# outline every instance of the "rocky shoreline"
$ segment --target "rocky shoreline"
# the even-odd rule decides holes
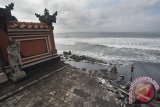
[[[117,73],[119,69],[117,69],[117,65],[116,64],[108,63],[104,61],[100,60],[90,57],[84,55],[80,55],[72,54],[72,52],[70,51],[68,52],[63,52],[63,55],[61,55],[61,60],[62,60],[67,63],[70,62],[71,62],[75,63],[80,62],[80,64],[84,62],[87,63],[95,65],[97,64],[101,64],[105,66],[107,67],[104,69],[96,70],[91,70],[86,68],[86,66],[82,67],[84,68],[79,68],[71,65],[74,70],[80,71],[87,74],[90,77],[94,77],[101,86],[110,93],[117,95],[114,98],[114,99],[116,103],[121,105],[122,106],[127,107],[125,106],[139,107],[144,106],[148,107],[148,105],[142,104],[143,105],[139,104],[128,105],[128,101],[129,93],[128,95],[130,84],[132,82],[124,80],[126,78],[130,77],[129,73],[131,69],[131,66],[133,66],[133,65],[121,66],[122,69],[120,70],[124,70],[127,74],[128,73],[127,75],[118,75]],[[133,64],[137,67],[136,68],[135,70],[137,71],[141,70],[142,66],[141,65],[147,64],[144,62],[136,62]],[[142,75],[138,75],[138,76],[134,78],[136,78]],[[110,68],[106,68],[108,67],[106,66],[110,66]],[[149,63],[148,63],[149,65],[151,64]],[[144,72],[146,71],[141,71]],[[153,102],[152,104],[154,104]],[[126,71],[127,70],[129,71]]]
[[[62,56],[61,54],[61,58],[65,60],[71,61],[72,60],[77,62],[84,61],[90,63],[94,63],[92,64],[97,63],[105,64],[114,65],[112,63],[108,63],[102,60],[101,60],[87,56],[83,55],[72,54],[72,52],[70,51],[66,52],[68,51],[64,51],[63,54]]]
[[[35,105],[39,104],[47,106],[52,105],[53,107],[62,105],[68,107],[66,106],[72,107],[76,107],[80,105],[84,105],[88,104],[91,106],[83,106],[86,107],[91,107],[96,104],[102,106],[102,107],[106,107],[110,105],[109,107],[141,107],[141,105],[140,104],[131,106],[132,105],[128,105],[128,92],[125,85],[121,85],[120,83],[125,78],[121,75],[116,78],[111,78],[111,76],[116,76],[111,74],[111,73],[115,74],[117,73],[112,71],[117,71],[114,66],[116,65],[112,64],[110,69],[106,68],[107,69],[100,69],[99,71],[95,70],[91,70],[84,67],[85,68],[79,68],[71,65],[67,65],[68,66],[64,69],[56,73],[56,75],[52,75],[48,76],[48,73],[51,74],[50,72],[54,70],[57,63],[56,61],[56,64],[51,63],[41,66],[37,69],[36,70],[39,75],[39,71],[42,71],[43,74],[45,70],[46,75],[35,81],[38,81],[31,86],[26,89],[28,90],[23,90],[3,102],[0,102],[0,105],[11,105],[8,107],[12,107],[12,105],[14,105],[19,106],[17,105],[23,106],[27,104],[25,103],[29,104],[34,107]],[[62,55],[61,56],[61,60],[66,61],[75,61],[74,59],[70,58],[71,55],[69,51],[66,56]],[[81,62],[85,61],[86,62],[85,56],[77,61]],[[96,59],[92,61],[93,65],[97,65]],[[29,91],[30,93],[26,95],[24,95],[25,91]],[[63,63],[62,66],[66,65],[66,64],[61,61],[59,61]],[[71,88],[72,92],[68,92]],[[111,65],[106,63],[106,65],[104,66]],[[71,101],[73,105],[74,106],[71,106]],[[73,55],[77,57],[79,56],[77,55]],[[10,101],[14,102],[10,104]],[[90,63],[89,60],[88,63]],[[33,78],[33,73],[32,76]]]
[[[119,80],[122,76],[119,78],[117,76],[117,71],[116,64],[108,63],[104,61],[98,59],[83,55],[78,55],[74,54],[73,55],[71,51],[66,52],[65,50],[63,53],[63,55],[61,55],[61,60],[64,61],[70,61],[79,62],[83,62],[93,64],[99,64],[107,66],[105,67],[107,68],[103,68],[98,71],[96,70],[90,70],[86,68],[82,68],[82,71],[84,71],[88,74],[96,75],[103,78],[108,79],[115,80]],[[72,67],[76,68],[75,66]],[[109,66],[111,67],[106,67]]]
[[[90,78],[94,78],[103,88],[105,90],[109,92],[107,93],[113,94],[110,96],[114,95],[114,99],[116,103],[116,104],[120,104],[120,106],[124,106],[128,105],[128,96],[127,92],[125,93],[119,90],[119,87],[124,89],[126,87],[119,84],[118,83],[118,82],[108,77],[110,76],[107,74],[108,70],[104,69],[100,71],[100,73],[95,72],[97,71],[93,71],[85,69],[80,69],[72,66],[72,70],[73,69],[77,71],[82,71],[80,72],[84,71],[83,73],[87,74]]]
[[[62,56],[61,54],[61,60],[66,61],[64,62],[71,61],[75,61],[72,63],[77,62],[82,62],[94,64],[101,64],[105,66],[107,67],[106,68],[103,68],[99,70],[91,70],[84,67],[83,68],[79,68],[75,66],[73,66],[71,65],[73,69],[79,70],[87,74],[88,75],[92,76],[98,79],[99,83],[103,85],[105,87],[107,86],[109,91],[113,91],[115,89],[112,87],[123,88],[123,91],[124,89],[126,93],[122,93],[125,94],[125,95],[122,96],[126,96],[127,91],[128,93],[128,82],[127,84],[124,80],[125,77],[122,75],[118,75],[118,73],[117,69],[116,64],[107,63],[107,62],[93,58],[88,56],[83,55],[79,56],[81,55],[72,54],[72,52],[71,51],[67,52],[65,51],[64,51]],[[111,66],[109,67],[106,66]]]

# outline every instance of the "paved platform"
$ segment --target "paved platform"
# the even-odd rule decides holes
[[[37,65],[35,66],[30,67],[26,69],[23,70],[26,71],[26,72],[28,76],[28,78],[18,83],[14,83],[11,81],[10,80],[4,83],[0,84],[0,102],[1,100],[1,96],[3,96],[11,92],[13,92],[13,90],[17,90],[18,88],[22,88],[20,87],[27,85],[25,84],[29,84],[34,81],[37,80],[45,75],[49,74],[50,73],[54,72],[58,69],[63,68],[61,67],[66,66],[66,64],[56,59],[55,60],[51,60]]]
[[[110,93],[101,86],[96,80],[93,76],[91,76],[87,75],[79,70],[75,69],[68,67],[60,71],[55,74],[51,75],[48,77],[41,80],[27,88],[21,91],[5,100],[1,102],[0,103],[0,107],[120,107],[120,104],[116,104],[114,100],[114,98],[115,98],[113,93]]]

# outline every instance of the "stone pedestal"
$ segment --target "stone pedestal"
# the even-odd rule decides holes
[[[8,79],[5,73],[1,72],[0,73],[0,84],[4,82],[8,81]]]
[[[10,78],[13,82],[17,82],[27,77],[26,73],[23,71],[18,71],[20,72],[16,72],[10,76]]]

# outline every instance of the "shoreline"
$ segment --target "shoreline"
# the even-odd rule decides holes
[[[50,62],[50,65],[46,64],[46,67],[42,66],[36,70],[33,74],[38,74],[40,69],[43,74],[47,74],[45,75],[37,82],[28,87],[27,86],[27,90],[22,90],[14,95],[9,98],[5,100],[5,102],[9,102],[9,100],[13,97],[17,97],[15,98],[19,99],[12,103],[18,104],[22,104],[18,102],[23,101],[20,99],[26,99],[30,101],[27,96],[36,97],[33,99],[37,99],[37,95],[38,97],[40,96],[43,101],[41,101],[46,103],[47,105],[50,100],[50,95],[49,97],[48,93],[54,94],[51,92],[55,89],[57,89],[55,96],[51,97],[57,99],[57,102],[61,100],[65,102],[66,100],[61,97],[63,92],[64,97],[68,92],[67,92],[70,88],[74,88],[73,89],[74,94],[77,94],[78,97],[81,96],[80,98],[85,97],[88,95],[90,96],[88,98],[92,98],[94,97],[89,95],[91,94],[93,90],[99,90],[100,87],[102,90],[95,93],[97,93],[96,95],[99,95],[99,92],[104,91],[106,91],[101,93],[102,95],[102,99],[95,101],[99,104],[100,103],[96,101],[103,101],[103,98],[107,96],[107,99],[109,96],[114,99],[108,101],[108,99],[104,100],[109,102],[105,105],[110,104],[112,104],[112,100],[114,101],[116,105],[122,105],[120,106],[127,104],[128,95],[125,93],[128,93],[126,89],[122,87],[124,85],[117,84],[115,80],[111,80],[108,76],[107,73],[109,72],[109,68],[103,69],[99,68],[99,72],[98,70],[85,69],[85,67],[81,68],[76,67],[69,64],[67,69],[62,70],[61,72],[57,72],[56,75],[53,75],[45,76],[51,73],[55,69],[52,65],[54,64]],[[123,69],[129,70],[129,65],[128,68],[125,66],[121,66],[118,68],[118,72],[120,69],[125,70]],[[23,93],[28,90],[32,91],[31,92],[31,93],[27,95],[23,94]],[[91,64],[91,68],[93,67],[92,65],[101,66],[95,62]],[[115,64],[109,65],[111,64],[104,64],[103,66],[105,67],[114,65]],[[83,63],[90,64],[90,63],[85,62],[78,60],[80,61],[76,63]],[[42,95],[38,93],[45,93],[46,95],[45,97],[39,95]],[[134,64],[137,66],[139,65],[139,66],[143,65],[143,62],[142,64],[138,63]],[[83,90],[84,85],[87,87],[88,91],[87,92],[85,87]],[[38,91],[34,90],[38,85]],[[48,73],[43,72],[44,70],[49,71]],[[62,66],[67,65],[61,63],[59,66],[62,64]],[[19,95],[23,95],[23,96],[19,98],[18,94]],[[78,87],[80,88],[75,88],[74,85]],[[72,60],[68,58],[68,60],[72,61],[74,60]],[[160,66],[158,65],[152,64],[155,66]],[[33,102],[35,103],[38,101],[36,100]],[[134,70],[138,70],[138,66],[137,68]],[[95,99],[99,97],[95,96]],[[74,101],[75,98],[71,99]],[[32,76],[32,78],[34,78],[35,79],[36,78]],[[23,83],[25,82],[23,82],[19,84],[19,85]],[[80,87],[81,84],[85,84],[81,86]],[[65,104],[61,102],[60,104]],[[0,105],[4,103],[3,102],[0,104]],[[63,98],[67,98],[69,97],[65,97]],[[56,61],[55,64],[57,63]],[[75,63],[77,62],[72,62]],[[145,67],[146,65],[144,64]],[[47,91],[42,91],[45,90]]]
[[[118,72],[118,76],[122,75],[126,78],[124,80],[125,82],[129,81],[131,71],[130,70],[131,65],[133,64],[134,68],[135,68],[133,72],[133,80],[141,76],[146,76],[150,77],[156,81],[157,81],[158,84],[160,84],[160,78],[159,80],[160,74],[159,72],[160,68],[160,63],[145,62],[135,61],[132,63],[127,64],[129,65],[117,64],[107,63],[107,61],[100,60],[98,59],[83,55],[78,55],[74,54],[73,55],[71,51],[67,52],[65,50],[61,56],[61,60],[62,60],[66,63],[72,65],[74,67],[81,69],[86,72],[86,71],[93,72],[97,72],[97,74],[104,74],[101,71],[109,72],[107,71],[114,65],[116,65]]]

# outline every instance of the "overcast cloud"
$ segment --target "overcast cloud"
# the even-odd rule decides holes
[[[0,7],[3,7],[8,4],[12,2],[15,4],[15,8],[12,12],[12,14],[16,16],[19,21],[33,21],[35,22],[39,20],[35,17],[34,13],[38,13],[43,14],[44,8],[46,8],[50,10],[50,14],[54,13],[56,10],[58,11],[57,22],[58,23],[54,24],[55,28],[55,32],[109,32],[159,32],[160,28],[160,0],[0,0]]]

